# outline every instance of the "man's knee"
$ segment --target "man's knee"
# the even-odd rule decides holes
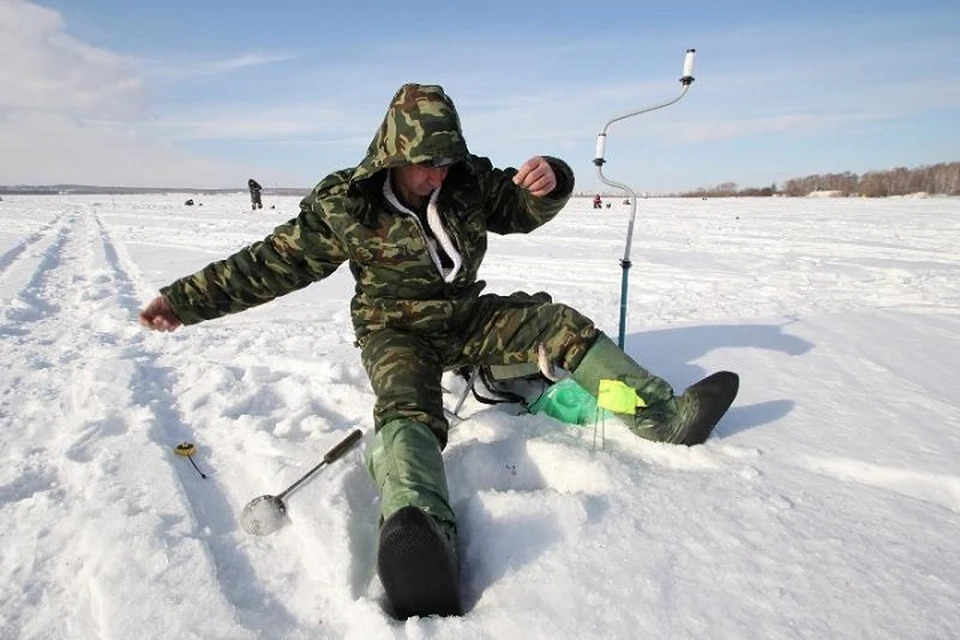
[[[448,422],[444,416],[442,390],[440,382],[443,371],[439,357],[421,340],[409,335],[390,330],[373,334],[364,341],[362,360],[377,398],[374,410],[374,420],[376,430],[394,420],[410,420],[428,425],[444,446],[447,439]]]
[[[444,414],[441,399],[439,410],[433,410],[417,406],[404,406],[386,403],[381,404],[379,398],[374,413],[375,433],[391,422],[399,421],[410,421],[420,423],[428,427],[433,434],[437,437],[441,450],[447,445],[449,424]]]
[[[550,359],[565,369],[572,370],[582,359],[586,352],[596,339],[598,332],[592,320],[585,316],[576,309],[561,303],[550,303],[542,306],[533,324],[539,339],[535,349],[542,343]]]

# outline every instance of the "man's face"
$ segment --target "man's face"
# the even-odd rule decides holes
[[[408,196],[412,195],[421,198],[428,197],[433,191],[441,186],[449,170],[449,166],[435,167],[427,163],[402,166],[394,170],[398,186],[402,194]]]

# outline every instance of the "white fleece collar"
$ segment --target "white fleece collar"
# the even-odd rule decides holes
[[[415,212],[403,205],[396,196],[391,185],[392,170],[388,170],[382,191],[384,196],[391,205],[398,210],[413,217],[425,238],[428,252],[432,260],[445,282],[453,282],[462,266],[462,258],[443,226],[437,208],[436,204],[440,191],[440,187],[433,191],[430,196],[427,207],[427,223],[436,240],[430,237],[422,228],[418,217]],[[453,263],[452,268],[444,268],[435,245],[439,243],[442,249],[450,258]]]

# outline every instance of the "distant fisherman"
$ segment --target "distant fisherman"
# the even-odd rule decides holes
[[[248,187],[250,195],[252,210],[262,209],[261,193],[262,189],[261,185],[257,181],[252,178],[248,179]]]

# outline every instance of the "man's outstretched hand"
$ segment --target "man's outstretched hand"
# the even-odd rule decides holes
[[[162,295],[153,299],[139,314],[139,321],[141,325],[153,330],[168,332],[173,331],[180,327],[182,323],[173,311]]]
[[[541,156],[535,156],[524,163],[519,169],[513,180],[514,184],[526,189],[534,196],[543,197],[549,194],[557,185],[557,179],[551,164]]]

